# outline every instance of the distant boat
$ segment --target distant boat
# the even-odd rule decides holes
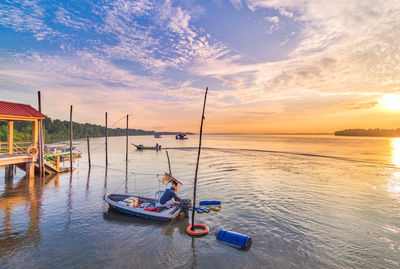
[[[152,147],[150,146],[146,146],[139,144],[141,145],[137,145],[132,143],[132,145],[133,145],[139,150],[161,150],[161,145],[155,144],[157,145]]]
[[[174,218],[180,213],[182,209],[180,204],[175,205],[169,209],[166,209],[158,205],[157,199],[153,198],[142,197],[138,197],[132,194],[112,194],[106,193],[104,196],[104,200],[108,203],[110,207],[118,211],[129,215],[157,220],[170,221]]]
[[[161,134],[157,133],[155,133],[154,136],[154,138],[161,138]]]
[[[179,133],[176,135],[176,139],[182,140],[187,139],[189,139],[185,136],[187,135],[183,133]]]

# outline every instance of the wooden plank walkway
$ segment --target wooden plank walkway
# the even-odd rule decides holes
[[[36,160],[36,158],[29,156],[26,154],[15,154],[11,155],[0,155],[0,166],[9,165],[13,165],[23,163],[31,162],[35,162]]]

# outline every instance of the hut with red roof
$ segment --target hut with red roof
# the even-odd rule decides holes
[[[21,168],[25,168],[26,173],[29,178],[34,177],[34,163],[37,159],[39,132],[39,121],[44,119],[47,117],[29,105],[9,102],[4,101],[0,101],[0,121],[4,121],[8,122],[7,129],[7,141],[0,142],[0,166],[5,166],[6,170],[6,177],[12,176],[14,165],[16,165]],[[16,143],[14,141],[14,122],[17,121],[32,122],[32,141]]]

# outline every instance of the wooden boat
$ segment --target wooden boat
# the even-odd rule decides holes
[[[187,135],[183,133],[179,133],[176,135],[176,139],[182,140],[187,139],[189,139],[185,136]]]
[[[106,193],[104,196],[104,200],[108,203],[110,207],[120,212],[133,216],[165,221],[170,221],[178,215],[182,210],[180,205],[178,204],[174,206],[169,209],[165,209],[161,207],[157,207],[158,203],[156,198],[139,197],[132,194],[123,194],[111,193],[113,194]],[[153,211],[145,210],[146,208],[148,209],[157,208],[157,212]]]
[[[152,147],[150,146],[137,145],[132,143],[132,145],[133,145],[139,150],[161,150],[161,145],[160,145],[156,144],[158,145]]]
[[[43,157],[47,160],[51,160],[55,159],[55,156],[60,156],[60,160],[63,161],[69,160],[71,156],[71,151],[68,145],[60,143],[61,144],[48,144],[44,145],[44,150],[45,156]],[[80,158],[82,153],[74,147],[72,147],[72,157],[73,159]]]

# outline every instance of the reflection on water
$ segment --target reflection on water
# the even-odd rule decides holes
[[[58,176],[31,180],[18,176],[12,181],[0,177],[0,268],[20,268],[29,264],[29,268],[140,268],[372,268],[396,268],[400,261],[400,201],[392,196],[399,197],[400,171],[392,166],[400,166],[400,140],[381,138],[339,138],[327,136],[204,135],[204,144],[210,148],[205,148],[200,161],[198,187],[199,200],[222,200],[222,211],[196,215],[196,222],[210,226],[210,235],[200,238],[191,238],[184,232],[190,221],[184,218],[171,223],[157,222],[128,216],[111,210],[102,198],[105,192],[129,192],[153,197],[155,192],[163,188],[156,175],[169,170],[164,151],[130,151],[129,162],[125,161],[125,138],[113,137],[109,139],[109,165],[105,167],[104,138],[91,140],[93,166],[89,169],[85,156],[75,162],[76,171]],[[184,183],[178,195],[191,199],[198,137],[191,136],[185,141],[176,141],[173,136],[166,136],[156,141],[169,149],[173,174]],[[253,238],[253,247],[247,252],[239,251],[216,241],[214,233],[222,228],[249,235]],[[153,137],[131,137],[138,144],[155,145]],[[87,143],[82,139],[77,146],[84,151]],[[211,147],[230,150],[212,150]],[[323,158],[331,155],[338,158]]]
[[[189,219],[182,216],[180,216],[172,223],[166,223],[165,221],[149,220],[148,219],[132,217],[125,214],[119,212],[111,208],[110,208],[103,214],[103,218],[108,221],[117,224],[133,224],[136,226],[151,227],[151,226],[163,229],[162,230],[162,235],[167,236],[172,236],[174,231],[179,231],[180,235],[185,235],[186,231],[186,228],[189,224]]]
[[[393,169],[392,176],[388,180],[387,186],[388,192],[397,198],[400,198],[400,138],[392,138],[391,140],[392,156],[392,162],[395,166],[396,164],[397,169]]]
[[[33,243],[36,247],[40,242],[41,231],[40,233],[39,223],[41,215],[41,208],[43,191],[44,187],[54,181],[56,187],[59,183],[59,175],[52,175],[44,178],[31,179],[23,177],[18,180],[16,178],[12,179],[5,179],[5,186],[4,191],[0,197],[0,206],[2,222],[2,226],[0,232],[0,253],[8,252]],[[22,224],[26,229],[21,229],[20,224],[14,219],[14,215],[18,219],[21,212],[17,210],[22,208],[25,209],[23,220],[26,222]]]
[[[391,139],[392,157],[392,163],[395,165],[400,168],[400,138],[393,138]]]

